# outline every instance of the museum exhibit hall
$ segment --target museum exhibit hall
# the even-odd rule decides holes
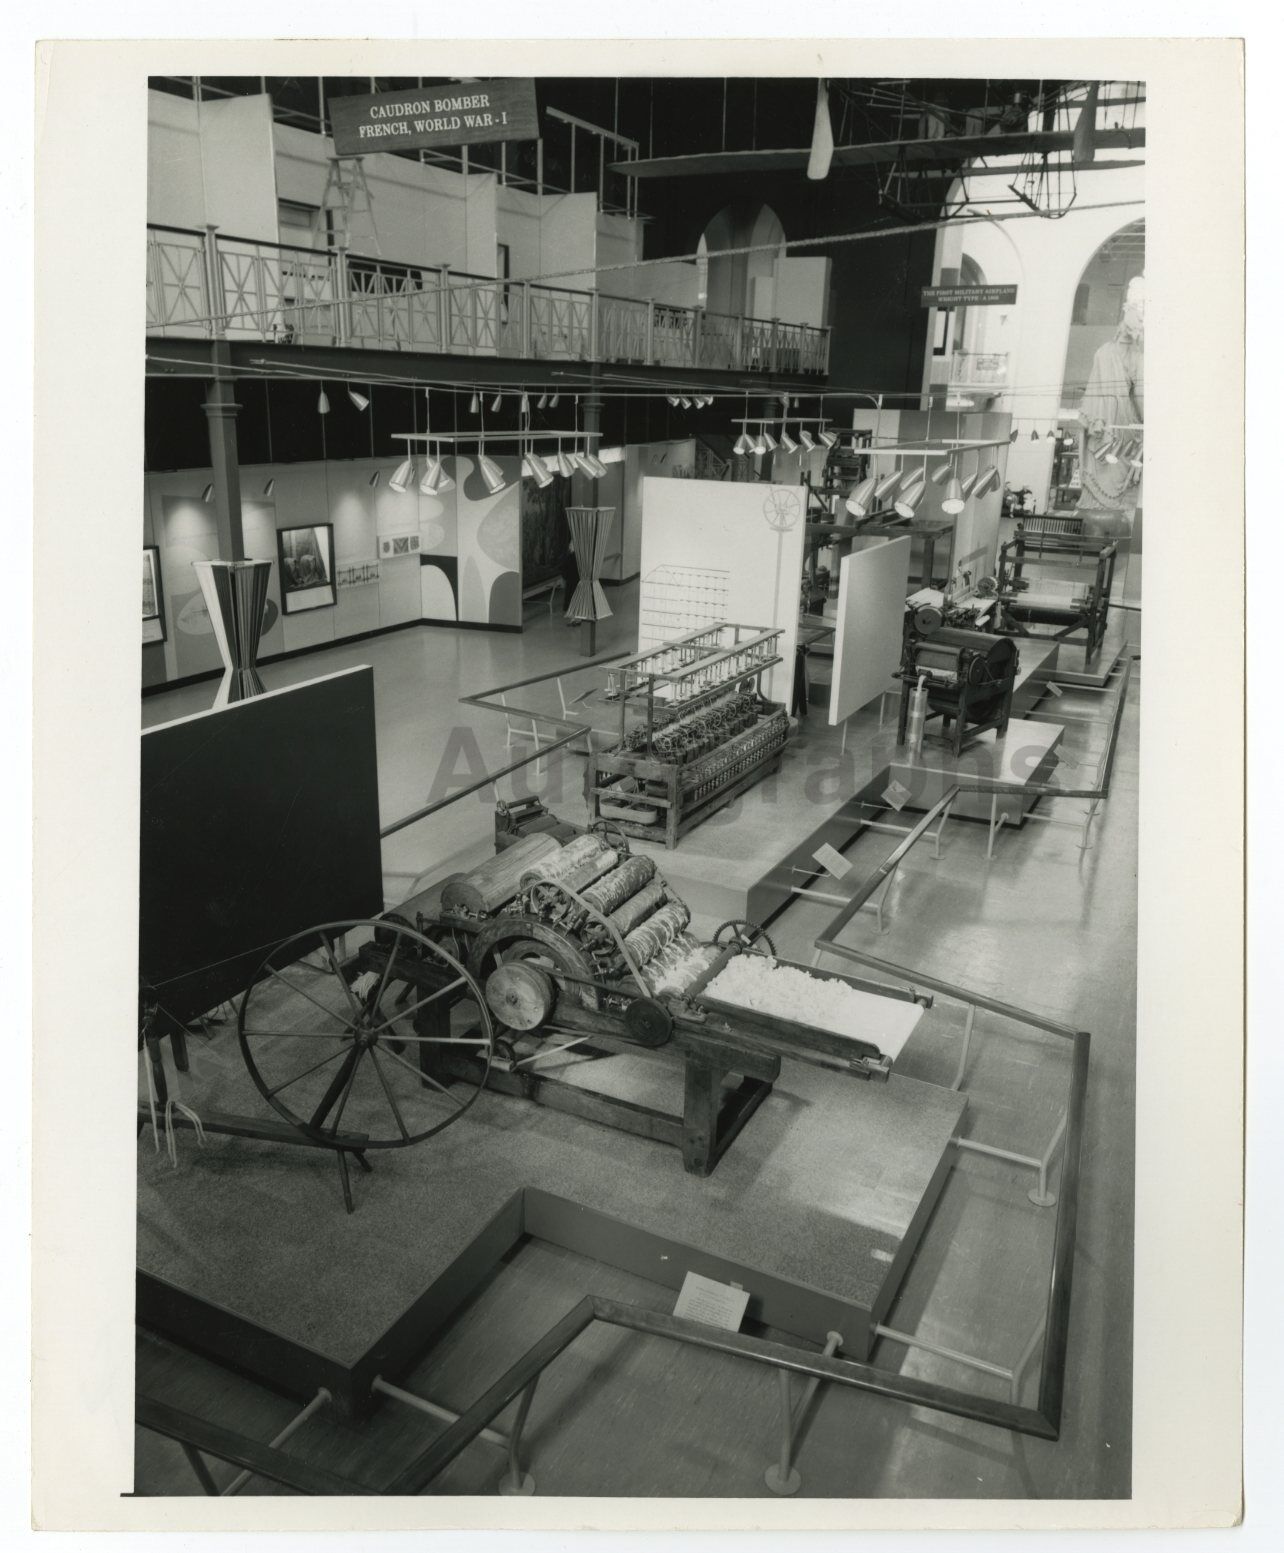
[[[153,76],[147,86],[141,688],[134,1493],[139,1497],[349,1495],[1118,1501],[1132,1494],[1137,873],[1143,550],[1146,82],[1134,80],[632,76],[446,78]]]

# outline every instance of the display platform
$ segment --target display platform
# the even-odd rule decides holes
[[[874,1324],[885,1317],[945,1179],[967,1101],[953,1091],[895,1074],[879,1085],[788,1062],[781,1077],[710,1178],[686,1175],[677,1151],[519,1100],[484,1093],[458,1122],[419,1146],[370,1154],[374,1173],[356,1178],[357,1212],[345,1215],[333,1160],[326,1153],[240,1139],[179,1133],[177,1170],[144,1130],[139,1143],[139,1320],[285,1391],[306,1396],[323,1384],[350,1414],[366,1409],[373,1375],[396,1378],[522,1235],[537,1236],[677,1289],[688,1271],[742,1285],[750,1294],[748,1317],[822,1345],[829,1329],[843,1331],[845,1354],[867,1357]],[[195,1050],[183,1093],[190,1106],[251,1111],[263,1103],[249,1085],[230,1032]],[[591,1064],[580,1080],[667,1105],[680,1098],[681,1070],[662,1054],[628,1054]]]
[[[964,786],[951,807],[951,816],[1019,825],[1038,799],[1038,794],[1029,790],[1048,781],[1056,767],[1055,751],[1064,733],[1064,725],[1013,717],[1002,736],[992,729],[974,739],[955,757],[949,749],[928,737],[920,754],[892,760],[890,776],[908,792],[903,808],[924,811],[940,800],[953,784]],[[1001,786],[1022,791],[994,791]],[[967,792],[969,786],[982,789]]]

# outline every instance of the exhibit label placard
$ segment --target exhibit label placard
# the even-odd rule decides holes
[[[1018,288],[1016,284],[961,284],[949,285],[925,286],[921,288],[921,305],[925,307],[950,308],[973,306],[1010,305],[1016,302]]]
[[[327,104],[336,156],[356,156],[372,152],[439,148],[475,143],[539,138],[534,79],[503,79],[452,84],[401,92],[331,98]]]

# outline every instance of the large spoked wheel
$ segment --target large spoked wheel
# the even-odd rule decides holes
[[[493,1021],[476,980],[452,953],[402,921],[387,919],[321,924],[282,942],[262,961],[240,1001],[237,1034],[248,1073],[261,1094],[286,1121],[319,1144],[351,1151],[404,1147],[425,1140],[457,1120],[472,1106],[489,1076],[494,1044]],[[475,1076],[448,1084],[433,1075],[426,1058],[448,1046],[478,1059],[467,1067]],[[345,938],[363,941],[357,971],[341,966],[335,944]],[[450,1008],[465,1001],[477,1010],[463,1035],[450,1031]]]

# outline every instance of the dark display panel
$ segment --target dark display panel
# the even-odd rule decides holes
[[[383,907],[372,668],[365,667],[143,732],[141,755],[140,974],[165,1014],[183,1022],[240,993],[267,951],[279,940],[319,923],[378,915]]]

